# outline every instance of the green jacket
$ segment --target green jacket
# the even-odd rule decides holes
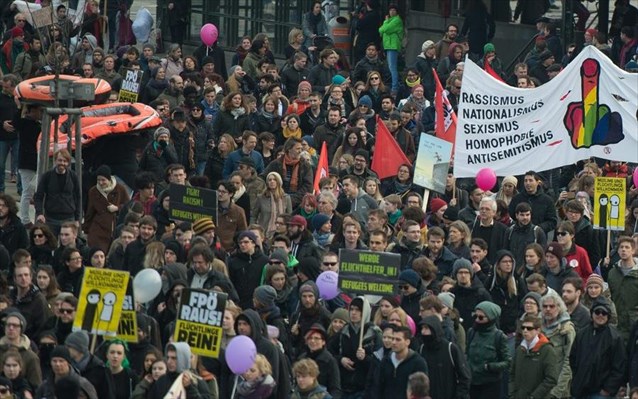
[[[403,22],[400,16],[396,15],[385,20],[379,30],[382,37],[383,47],[386,50],[401,50],[403,37],[404,37],[404,31]]]
[[[626,342],[632,327],[638,319],[638,269],[633,269],[625,276],[617,263],[610,271],[608,275],[608,283],[612,299],[616,307],[618,318],[618,329],[621,335]],[[634,258],[634,262],[638,263],[638,259]]]
[[[472,377],[471,385],[481,385],[502,380],[502,372],[510,368],[511,360],[511,354],[508,347],[506,336],[501,330],[497,329],[494,323],[499,320],[501,313],[501,307],[489,301],[483,301],[475,306],[475,310],[479,310],[483,311],[492,324],[480,331],[470,327],[467,336],[467,347],[466,354]]]
[[[566,320],[560,323],[560,325],[549,334],[547,336],[553,346],[556,357],[556,362],[559,367],[558,379],[555,386],[551,389],[551,395],[557,398],[566,398],[570,397],[570,392],[572,377],[572,372],[569,358],[571,350],[576,334],[573,322],[569,321],[569,314]]]
[[[539,340],[534,347],[529,350],[522,346],[518,346],[515,350],[513,364],[510,371],[509,388],[509,397],[512,399],[539,399],[550,398],[550,392],[557,382],[560,368],[560,363],[558,357],[552,344],[545,335],[539,334]]]

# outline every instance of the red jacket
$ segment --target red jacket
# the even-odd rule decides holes
[[[565,257],[567,261],[567,267],[571,267],[582,278],[585,283],[587,279],[593,272],[587,251],[583,248],[575,244],[573,244]]]

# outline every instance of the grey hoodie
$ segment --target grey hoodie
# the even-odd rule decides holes
[[[166,353],[170,350],[175,350],[177,358],[177,367],[176,372],[181,373],[186,370],[190,369],[191,350],[188,344],[184,342],[174,342],[166,345]]]

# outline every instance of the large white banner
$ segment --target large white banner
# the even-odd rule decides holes
[[[603,54],[592,46],[587,46],[559,75],[539,88],[531,89],[514,88],[496,80],[468,59],[465,66],[461,96],[459,104],[454,163],[454,174],[458,177],[474,177],[478,170],[485,167],[491,168],[500,176],[524,174],[527,170],[542,171],[574,163],[592,156],[619,161],[638,162],[638,75],[625,72],[617,67]]]

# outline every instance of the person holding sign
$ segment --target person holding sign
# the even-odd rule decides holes
[[[169,343],[166,347],[166,358],[167,372],[163,375],[153,384],[147,397],[150,398],[164,398],[169,392],[178,378],[181,378],[181,382],[185,393],[184,399],[197,398],[210,398],[210,392],[206,382],[200,377],[190,370],[191,358],[191,350],[188,344],[184,342]]]

